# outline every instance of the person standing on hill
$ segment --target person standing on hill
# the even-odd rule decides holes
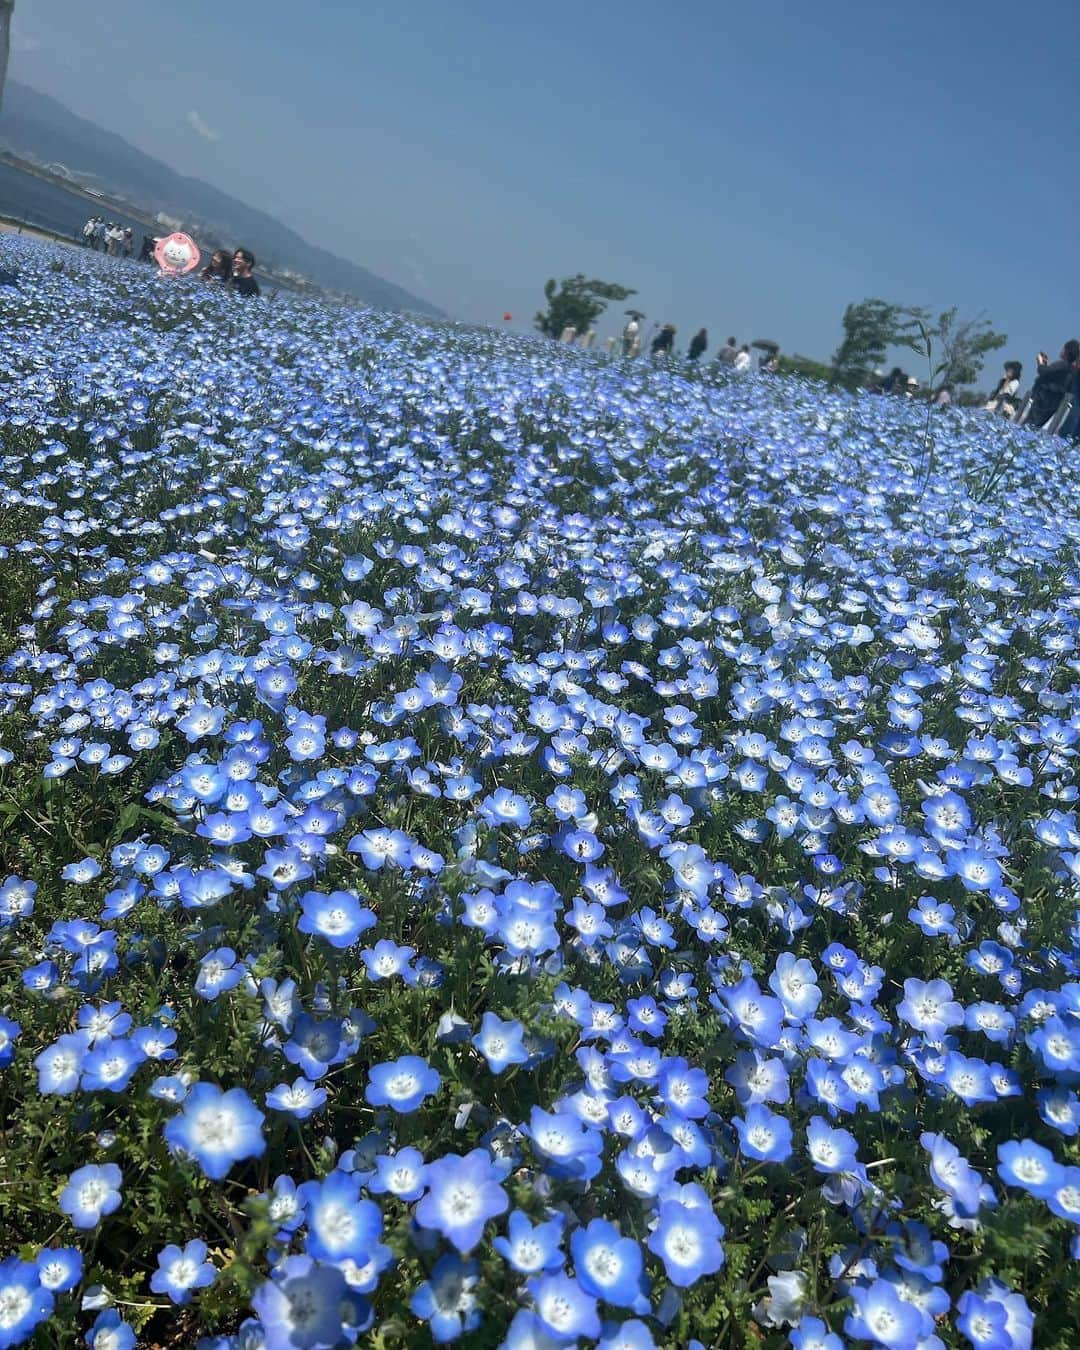
[[[751,369],[752,361],[749,346],[744,344],[738,351],[732,362],[733,368],[736,372],[744,372]]]
[[[622,333],[622,351],[624,356],[628,357],[633,354],[635,343],[639,343],[640,324],[636,316],[631,316]]]
[[[735,336],[729,336],[726,342],[722,345],[717,354],[717,363],[724,365],[733,365],[738,350]]]
[[[246,248],[237,248],[233,256],[232,265],[232,273],[228,283],[231,289],[238,294],[247,297],[257,297],[261,294],[259,286],[253,275],[256,260],[254,254]]]
[[[1071,384],[1074,368],[1080,358],[1080,341],[1072,339],[1065,343],[1057,360],[1051,362],[1045,352],[1039,352],[1037,360],[1039,371],[1031,391],[1031,407],[1027,419],[1027,426],[1042,427],[1054,414]]]
[[[676,328],[673,324],[665,323],[651,342],[651,353],[654,358],[666,358],[672,350]]]
[[[707,330],[703,327],[691,340],[688,350],[688,360],[695,363],[704,353],[708,345]]]

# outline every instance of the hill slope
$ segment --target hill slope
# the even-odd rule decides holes
[[[43,164],[62,164],[84,183],[122,196],[135,205],[176,218],[215,237],[245,240],[260,255],[280,266],[293,268],[323,288],[343,292],[377,306],[441,316],[439,308],[358,265],[314,245],[271,216],[198,179],[186,177],[116,135],[75,114],[53,98],[12,80],[5,91],[4,114],[0,124],[0,144],[16,153]]]

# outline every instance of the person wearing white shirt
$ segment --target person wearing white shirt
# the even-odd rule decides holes
[[[744,372],[750,369],[752,364],[749,346],[743,345],[736,354],[732,363],[733,369],[737,372]]]
[[[1017,361],[1006,361],[1004,365],[1004,375],[999,381],[985,406],[986,410],[998,413],[1011,420],[1015,416],[1019,401],[1020,385],[1022,373],[1022,364]]]

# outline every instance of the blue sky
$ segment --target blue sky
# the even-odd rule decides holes
[[[989,315],[1011,337],[1007,352],[1030,365],[1039,346],[1054,350],[1080,326],[1073,304],[1073,226],[1080,202],[1072,129],[1080,8],[1048,0],[1031,16],[998,0],[948,0],[882,8],[848,0],[731,5],[685,0],[671,7],[638,0],[550,0],[542,6],[481,0],[326,0],[295,6],[279,0],[109,0],[18,0],[11,74],[158,156],[271,212],[309,237],[424,295],[461,318],[498,323],[505,310],[527,324],[546,278],[581,271],[634,286],[649,317],[677,323],[681,340],[705,323],[713,340],[770,336],[788,349],[826,358],[836,347],[845,303],[869,296]]]

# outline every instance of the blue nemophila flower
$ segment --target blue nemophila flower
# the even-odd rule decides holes
[[[407,1147],[390,1154],[379,1155],[375,1161],[376,1171],[367,1183],[368,1190],[373,1194],[390,1194],[406,1203],[410,1203],[420,1198],[427,1185],[426,1167],[422,1153],[416,1148]]]
[[[857,1171],[858,1167],[857,1154],[857,1141],[849,1132],[843,1129],[830,1127],[821,1117],[812,1116],[807,1127],[807,1150],[814,1169],[826,1174]]]
[[[646,1324],[637,1318],[632,1318],[619,1322],[612,1321],[603,1323],[601,1336],[596,1345],[598,1350],[655,1350],[655,1342]]]
[[[535,1105],[531,1111],[528,1125],[521,1128],[530,1140],[544,1170],[552,1177],[587,1181],[595,1177],[600,1168],[603,1139],[599,1133],[589,1128],[567,1111],[548,1112]]]
[[[235,951],[228,947],[221,947],[210,952],[202,958],[194,985],[195,992],[205,999],[211,1001],[239,984],[245,975],[245,967],[238,959]]]
[[[352,1342],[357,1332],[367,1324],[370,1314],[365,1300],[350,1290],[342,1271],[335,1266],[318,1263],[308,1256],[288,1256],[277,1268],[271,1279],[260,1286],[252,1297],[251,1303],[261,1325],[266,1350],[323,1350]]]
[[[123,1320],[118,1310],[111,1307],[100,1312],[87,1334],[86,1339],[89,1350],[133,1350],[137,1343],[135,1330]]]
[[[61,871],[62,880],[78,885],[86,884],[100,875],[102,870],[100,864],[92,858],[88,857],[76,862],[69,863]]]
[[[171,1150],[194,1160],[207,1177],[221,1181],[236,1162],[260,1156],[266,1147],[262,1131],[264,1116],[254,1105],[246,1092],[239,1088],[223,1091],[211,1083],[197,1083],[190,1091],[180,1112],[165,1123],[163,1135]]]
[[[82,1060],[80,1086],[85,1091],[110,1091],[119,1093],[126,1089],[134,1073],[145,1060],[146,1055],[132,1039],[105,1038],[87,1050]]]
[[[763,994],[753,977],[747,976],[734,986],[721,988],[717,995],[719,1002],[728,1012],[739,1031],[753,1043],[766,1048],[773,1046],[778,1040],[785,1013],[784,1007],[780,1000]]]
[[[371,1259],[382,1232],[382,1215],[376,1203],[361,1197],[361,1183],[359,1177],[336,1169],[322,1181],[305,1182],[298,1190],[298,1197],[305,1210],[307,1230],[306,1251],[312,1257],[337,1263],[349,1260],[362,1267]]]
[[[762,1104],[748,1106],[744,1118],[736,1117],[731,1121],[738,1135],[740,1149],[744,1155],[757,1161],[774,1162],[785,1162],[792,1154],[792,1129],[787,1119],[770,1111]]]
[[[349,841],[348,848],[350,852],[358,852],[366,868],[378,872],[389,862],[403,869],[410,866],[412,849],[414,841],[402,831],[379,827],[363,831]]]
[[[475,1261],[465,1261],[454,1253],[447,1253],[437,1261],[429,1278],[416,1289],[409,1302],[410,1309],[417,1318],[428,1323],[432,1337],[439,1344],[451,1342],[466,1332],[474,1331],[480,1324],[481,1316],[475,1291],[479,1278],[479,1267]]]
[[[1080,1227],[1080,1167],[1070,1166],[1064,1168],[1062,1177],[1044,1197],[1051,1211],[1058,1216]]]
[[[1075,1093],[1061,1087],[1039,1089],[1036,1096],[1040,1118],[1047,1124],[1068,1138],[1074,1137],[1080,1130],[1080,1100]]]
[[[793,1350],[843,1350],[843,1343],[838,1335],[831,1332],[824,1321],[815,1317],[802,1317],[797,1326],[790,1331],[788,1341]]]
[[[959,1215],[966,1218],[976,1217],[983,1201],[983,1179],[960,1154],[956,1146],[943,1135],[924,1132],[920,1137],[920,1144],[930,1155],[929,1168],[931,1177],[937,1187],[946,1193]]]
[[[303,1013],[295,1018],[291,1035],[282,1047],[282,1052],[287,1061],[296,1065],[309,1080],[317,1080],[324,1076],[332,1065],[340,1062],[347,1057],[348,1050],[343,1051],[343,1023],[333,1018],[319,1019],[307,1013]]]
[[[584,1291],[611,1306],[631,1309],[640,1313],[648,1312],[648,1284],[644,1278],[642,1252],[637,1242],[620,1234],[613,1224],[603,1219],[594,1219],[584,1228],[576,1229],[571,1238],[571,1248],[577,1280]]]
[[[428,1097],[438,1092],[442,1082],[440,1074],[428,1065],[427,1061],[417,1056],[405,1056],[393,1061],[373,1066],[369,1073],[369,1080],[365,1093],[366,1100],[373,1106],[388,1106],[401,1115],[415,1112]]]
[[[150,1084],[148,1089],[149,1095],[157,1099],[175,1104],[182,1102],[186,1097],[191,1085],[181,1076],[160,1076]]]
[[[1033,1344],[1032,1337],[1033,1318],[1024,1298],[998,1280],[990,1278],[981,1282],[975,1290],[966,1290],[957,1301],[957,1327],[977,1350],[1011,1350],[1015,1347],[1029,1347]]]
[[[528,802],[525,798],[505,787],[500,787],[483,799],[479,807],[479,813],[486,823],[494,828],[506,824],[514,825],[521,829],[527,829],[531,821],[531,813]]]
[[[421,1227],[439,1232],[463,1254],[467,1254],[479,1243],[486,1221],[506,1211],[509,1203],[501,1184],[501,1178],[485,1149],[475,1149],[465,1156],[448,1154],[428,1164],[428,1192],[417,1206],[415,1217]]]
[[[954,999],[952,988],[945,980],[937,979],[926,981],[910,978],[904,981],[904,998],[897,1006],[897,1014],[909,1025],[934,1040],[939,1040],[945,1036],[950,1028],[962,1024],[964,1019],[964,1008]]]
[[[779,956],[774,970],[769,980],[770,987],[783,1003],[788,1018],[794,1021],[802,1021],[816,1012],[822,996],[813,966],[808,960],[795,957],[793,953],[785,952]]]
[[[303,1077],[299,1077],[291,1084],[281,1083],[267,1093],[265,1098],[267,1106],[273,1110],[291,1115],[298,1120],[305,1120],[326,1104],[327,1094],[325,1089]]]
[[[48,1318],[53,1311],[54,1301],[52,1292],[41,1284],[37,1265],[12,1257],[0,1262],[0,1350],[19,1345],[28,1340],[37,1326]]]
[[[1063,1076],[1065,1082],[1076,1082],[1080,1076],[1080,1030],[1075,1021],[1069,1022],[1058,1016],[1050,1016],[1027,1036],[1027,1043],[1038,1055],[1045,1067],[1057,1076]]]
[[[657,1078],[659,1098],[678,1115],[692,1119],[701,1119],[710,1112],[707,1097],[709,1086],[707,1074],[702,1070],[690,1067],[684,1058],[673,1058],[664,1061]]]
[[[122,1174],[118,1165],[109,1163],[101,1165],[90,1164],[78,1169],[70,1175],[60,1197],[60,1207],[77,1229],[94,1229],[104,1216],[111,1214],[120,1206]]]
[[[896,1350],[904,1350],[917,1344],[923,1337],[922,1318],[919,1309],[902,1297],[893,1284],[885,1280],[876,1280],[868,1286],[857,1284],[850,1290],[855,1307],[845,1319],[844,1330],[848,1335]]]
[[[320,937],[336,949],[343,950],[354,944],[363,932],[374,926],[376,919],[372,911],[362,906],[353,892],[339,890],[326,895],[310,890],[301,899],[301,916],[296,923],[299,930]]]
[[[998,1146],[998,1174],[1006,1184],[1019,1187],[1040,1198],[1045,1198],[1065,1180],[1065,1171],[1048,1150],[1032,1140],[1006,1142]]]
[[[472,1039],[472,1043],[484,1057],[492,1073],[499,1074],[512,1065],[525,1063],[530,1056],[523,1043],[524,1028],[519,1021],[504,1021],[491,1012],[484,1012],[480,1030]]]
[[[16,1043],[21,1031],[20,1024],[9,1018],[0,1015],[0,1069],[11,1063],[14,1057]]]
[[[151,1279],[151,1288],[153,1292],[167,1295],[173,1303],[181,1305],[190,1301],[193,1290],[207,1287],[215,1281],[217,1272],[212,1263],[207,1260],[207,1245],[199,1239],[193,1239],[182,1248],[175,1245],[166,1246],[158,1255],[158,1267]]]
[[[790,1097],[790,1082],[788,1072],[782,1060],[765,1056],[755,1049],[751,1052],[741,1052],[736,1058],[735,1063],[725,1071],[724,1078],[734,1089],[740,1105],[744,1107],[763,1102],[786,1103]]]
[[[414,947],[400,946],[388,939],[381,939],[373,948],[362,951],[360,955],[370,979],[375,980],[389,979],[395,975],[404,974],[416,953]]]
[[[576,1343],[582,1337],[597,1337],[601,1329],[596,1299],[585,1291],[578,1281],[562,1272],[537,1275],[528,1281],[527,1289],[532,1298],[540,1326],[557,1344]]]
[[[1007,1311],[1003,1304],[992,1299],[982,1298],[971,1290],[965,1290],[957,1301],[957,1328],[976,1350],[1010,1350],[1014,1342],[1006,1331]]]
[[[83,1270],[83,1256],[76,1248],[44,1248],[38,1254],[35,1261],[41,1286],[53,1293],[61,1293],[70,1291],[81,1281]]]
[[[669,1280],[678,1287],[688,1287],[704,1276],[715,1273],[724,1265],[725,1257],[721,1243],[725,1230],[710,1207],[706,1204],[689,1206],[676,1200],[666,1200],[659,1205],[655,1224],[647,1242],[648,1249],[662,1261]]]
[[[19,921],[30,916],[34,911],[37,886],[35,882],[21,878],[15,875],[9,875],[0,886],[0,930],[6,927],[14,927]]]
[[[565,1258],[560,1246],[564,1227],[563,1215],[559,1214],[534,1225],[521,1210],[513,1210],[508,1218],[508,1235],[495,1237],[491,1245],[518,1272],[529,1275],[557,1270],[562,1267]]]
[[[67,1095],[75,1091],[79,1084],[82,1067],[89,1049],[90,1039],[86,1032],[65,1034],[37,1056],[33,1062],[38,1072],[38,1090],[44,1094]]]

